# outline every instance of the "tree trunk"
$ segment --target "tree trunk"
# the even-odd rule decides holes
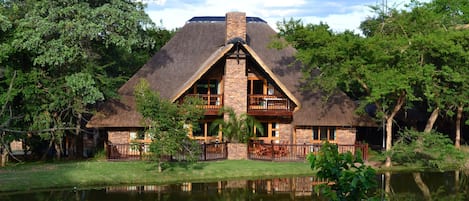
[[[425,200],[429,201],[433,200],[432,199],[430,191],[428,187],[424,182],[421,177],[421,176],[420,172],[414,172],[416,173],[412,173],[414,180],[419,188],[422,192],[424,196]]]
[[[55,137],[54,136],[51,132],[50,135],[51,133],[51,138],[49,142],[48,148],[47,149],[43,154],[41,158],[41,160],[45,160],[47,156],[47,155],[54,144]]]
[[[386,144],[385,148],[386,152],[390,151],[392,147],[392,130],[393,118],[387,118],[386,121]],[[391,157],[388,154],[386,157],[385,167],[391,167],[392,165]]]
[[[75,136],[71,137],[70,140],[71,141],[69,150],[69,154],[72,158],[76,158],[79,157],[78,145],[79,145],[78,141],[80,140],[81,128],[81,124],[82,114],[80,113],[78,113],[76,121],[75,132]],[[82,138],[81,140],[83,140]]]
[[[424,130],[425,134],[426,133],[432,132],[431,131],[439,115],[439,109],[440,111],[439,107],[436,107],[431,114],[427,122],[426,126]]]
[[[389,116],[385,117],[386,121],[386,151],[390,151],[392,147],[392,132],[393,122],[394,118],[400,110],[404,104],[405,103],[406,95],[405,91],[402,91],[393,110]],[[391,157],[388,155],[386,158],[385,167],[391,167],[392,165]]]
[[[63,150],[62,152],[62,147],[60,142],[55,142],[54,145],[55,145],[56,155],[56,159],[59,160],[61,159],[61,157]]]
[[[455,185],[454,183],[455,187],[455,192],[459,192],[460,188],[460,172],[459,170],[455,170],[454,173],[455,181]]]
[[[392,176],[391,172],[387,172],[383,173],[385,174],[385,195],[387,196],[391,196],[392,191],[391,188],[391,176]]]
[[[455,146],[458,150],[460,147],[461,129],[461,125],[463,110],[463,106],[461,105],[459,105],[457,109],[456,124],[455,142]]]
[[[162,171],[162,163],[161,159],[162,161],[161,157],[160,160],[158,162],[158,172],[161,173]]]
[[[7,162],[8,154],[9,153],[5,150],[4,149],[1,155],[0,162],[0,167],[5,167]]]

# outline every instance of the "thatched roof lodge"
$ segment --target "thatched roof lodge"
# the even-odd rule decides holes
[[[222,106],[232,107],[239,113],[245,112],[257,118],[265,127],[268,132],[257,139],[279,142],[304,143],[322,142],[326,140],[344,144],[355,144],[357,127],[374,125],[368,118],[363,118],[355,114],[356,104],[343,93],[337,93],[324,102],[322,94],[302,89],[301,63],[295,61],[296,50],[291,47],[280,49],[268,48],[276,33],[264,20],[256,17],[246,17],[244,13],[232,12],[223,17],[195,17],[189,20],[162,49],[158,52],[133,76],[118,90],[121,100],[108,100],[87,125],[87,127],[107,130],[110,141],[125,143],[136,136],[132,133],[142,128],[141,116],[135,109],[135,102],[133,96],[134,87],[140,78],[145,78],[150,84],[152,89],[159,92],[161,96],[175,102],[189,95],[196,94],[206,100],[206,117],[201,123],[202,133],[189,133],[192,138],[208,141],[216,139],[221,140],[221,136],[214,135],[206,130],[206,125],[216,118],[220,118],[216,111]]]

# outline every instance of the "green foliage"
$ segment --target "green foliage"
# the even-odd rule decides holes
[[[376,187],[375,177],[376,173],[374,169],[364,164],[360,154],[353,156],[350,152],[344,153],[339,153],[338,150],[337,145],[330,144],[326,142],[321,148],[317,155],[311,154],[308,156],[308,160],[313,170],[315,171],[318,178],[327,180],[329,183],[318,185],[315,189],[331,200],[348,201],[357,201],[362,200],[368,197],[368,193]]]
[[[93,104],[97,102],[95,101],[102,101],[104,98],[103,94],[102,94],[96,86],[95,82],[90,74],[82,73],[78,73],[65,77],[66,83],[66,84],[71,90],[73,96],[81,99],[81,102],[86,105],[89,104]]]
[[[165,30],[155,26],[144,10],[144,5],[140,2],[121,0],[99,1],[90,0],[80,1],[56,0],[34,1],[0,1],[0,69],[0,105],[8,101],[9,114],[14,114],[9,123],[9,129],[18,132],[42,133],[43,135],[51,130],[60,130],[70,134],[67,130],[73,130],[75,134],[79,134],[81,128],[92,111],[96,103],[110,97],[116,97],[116,90],[145,63],[152,54],[168,41],[174,32]],[[10,82],[13,78],[16,71],[16,78],[9,97],[5,96]],[[47,119],[51,120],[48,125],[42,122]],[[51,118],[44,118],[45,114]],[[36,129],[45,129],[44,132]]]
[[[400,136],[394,145],[391,151],[387,153],[392,157],[393,161],[406,165],[418,165],[427,168],[435,168],[439,169],[458,168],[463,167],[466,161],[465,153],[460,150],[455,148],[452,144],[452,141],[446,136],[435,131],[428,133],[420,132],[413,130],[406,130],[399,133]]]
[[[198,154],[199,146],[196,142],[189,139],[188,134],[189,130],[187,125],[191,125],[195,128],[198,122],[203,116],[204,110],[196,106],[199,105],[201,100],[195,99],[189,99],[180,105],[173,103],[168,100],[161,98],[157,92],[152,91],[147,81],[142,79],[136,86],[134,92],[137,108],[144,118],[142,124],[147,128],[146,132],[148,132],[152,140],[150,147],[151,152],[153,152],[159,165],[159,171],[162,171],[161,167],[164,157],[181,153],[188,153],[188,160],[193,161],[197,160]]]
[[[236,114],[232,108],[223,108],[220,112],[220,114],[227,113],[227,120],[219,119],[215,120],[210,126],[210,130],[215,131],[221,128],[223,134],[223,138],[227,141],[232,141],[243,143],[247,143],[251,138],[255,137],[255,132],[254,128],[256,128],[257,132],[264,133],[263,127],[255,118],[244,113],[239,115]]]

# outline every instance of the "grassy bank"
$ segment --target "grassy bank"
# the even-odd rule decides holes
[[[284,176],[304,176],[313,174],[307,162],[269,162],[245,160],[225,160],[227,161],[206,162],[202,162],[190,165],[182,163],[173,163],[162,173],[157,173],[157,168],[155,163],[142,161],[126,162],[91,161],[73,162],[39,163],[18,164],[7,167],[0,170],[0,192],[11,191],[25,191],[37,189],[52,188],[61,188],[74,187],[81,188],[93,186],[121,185],[140,184],[162,184],[192,181],[213,181],[250,178],[248,179]]]

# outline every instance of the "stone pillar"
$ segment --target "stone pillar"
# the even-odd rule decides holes
[[[247,86],[246,63],[246,57],[245,53],[242,49],[238,48],[234,48],[229,54],[226,59],[225,73],[224,82],[224,106],[233,108],[235,113],[238,115],[247,112]],[[244,42],[246,39],[246,18],[245,13],[237,12],[231,12],[226,14],[226,42],[234,38],[241,38]],[[242,45],[238,43],[234,45]]]

